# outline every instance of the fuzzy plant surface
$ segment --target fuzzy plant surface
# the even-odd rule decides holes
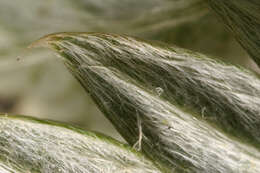
[[[102,134],[84,131],[74,127],[50,121],[45,121],[29,117],[21,116],[0,115],[0,173],[36,173],[40,172],[45,173],[124,173],[130,173],[134,172],[141,173],[161,173],[161,171],[148,159],[143,155],[130,147]]]
[[[37,115],[38,117],[56,120],[60,120],[76,124],[88,129],[103,131],[115,137],[115,132],[107,122],[102,119],[103,117],[93,104],[88,97],[83,96],[83,91],[78,84],[67,72],[64,72],[63,66],[57,62],[53,61],[52,56],[43,51],[36,51],[23,53],[23,49],[29,44],[38,38],[49,33],[71,31],[85,31],[110,32],[130,34],[136,36],[158,40],[163,37],[154,33],[162,33],[175,32],[173,29],[200,19],[208,13],[207,3],[202,0],[46,0],[42,1],[28,0],[0,0],[0,77],[1,81],[0,90],[0,104],[3,100],[12,101],[13,106],[7,110],[0,107],[0,112],[19,113],[30,115]],[[53,85],[50,81],[55,81],[61,85]],[[193,31],[185,31],[183,35],[187,35]],[[90,115],[96,115],[86,117],[86,113]],[[171,36],[171,40],[176,39]],[[97,123],[99,121],[104,123]]]
[[[259,76],[243,68],[221,62],[203,54],[156,42],[150,42],[127,36],[99,33],[59,33],[46,36],[35,43],[31,46],[46,46],[56,51],[58,55],[62,57],[66,66],[87,91],[105,115],[129,144],[136,147],[156,162],[159,167],[166,167],[165,172],[190,173],[215,173],[247,171],[251,173],[260,172],[260,154],[259,149],[260,133],[259,102],[260,90]]]
[[[260,67],[260,0],[208,0],[209,3],[213,10],[218,14],[229,29],[234,35],[242,46],[246,49],[249,54]]]

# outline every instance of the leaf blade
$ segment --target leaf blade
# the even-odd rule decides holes
[[[259,78],[253,73],[235,66],[219,62],[204,55],[168,45],[143,41],[132,37],[100,33],[61,33],[48,36],[38,41],[36,45],[42,44],[51,47],[64,57],[64,62],[73,74],[90,94],[96,103],[121,134],[131,145],[135,144],[139,136],[138,117],[140,116],[142,123],[143,145],[143,152],[151,158],[164,165],[179,172],[236,172],[240,167],[239,159],[244,159],[257,165],[250,170],[254,172],[259,166],[259,151],[251,146],[243,143],[256,144],[259,125],[254,127],[252,122],[242,118],[257,118],[258,101],[245,99],[255,106],[246,108],[243,98],[252,97],[259,93]],[[204,106],[211,111],[200,112],[202,107],[197,107],[198,103]],[[232,120],[245,122],[245,124],[232,124]],[[249,79],[253,79],[249,86],[243,83]],[[243,117],[248,110],[252,111],[247,117]],[[248,135],[255,135],[254,138],[248,138]],[[209,119],[203,119],[204,113]],[[232,115],[229,110],[234,111]]]

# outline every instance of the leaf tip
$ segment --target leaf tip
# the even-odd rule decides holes
[[[51,43],[56,42],[60,40],[69,35],[71,34],[69,33],[64,32],[62,33],[55,33],[49,34],[45,36],[44,36],[30,44],[28,47],[29,49],[31,48],[35,48],[42,47],[51,48]]]

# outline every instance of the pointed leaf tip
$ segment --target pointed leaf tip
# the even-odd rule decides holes
[[[183,172],[236,172],[241,166],[240,159],[245,160],[256,165],[249,171],[254,172],[260,168],[259,152],[260,130],[259,108],[260,102],[257,98],[260,94],[260,82],[258,76],[251,72],[239,67],[221,62],[199,53],[163,44],[145,41],[131,37],[111,34],[93,33],[78,33],[67,35],[60,40],[51,43],[59,54],[65,58],[65,64],[90,94],[99,107],[127,141],[133,146],[140,138],[140,132],[142,137],[142,151],[147,155],[171,170]],[[137,123],[139,118],[142,123]]]

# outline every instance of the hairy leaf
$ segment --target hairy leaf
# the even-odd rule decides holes
[[[58,62],[53,62],[50,55],[40,51],[25,53],[21,51],[30,43],[41,36],[49,33],[65,31],[112,31],[118,33],[126,33],[147,38],[158,39],[159,35],[154,35],[154,33],[166,33],[165,28],[171,28],[195,21],[208,13],[207,4],[202,0],[42,0],[0,0],[0,77],[1,81],[0,90],[0,100],[4,98],[18,98],[16,107],[7,111],[0,108],[0,112],[22,112],[25,114],[30,114],[53,119],[62,119],[63,121],[72,122],[90,129],[98,129],[114,136],[115,132],[100,113],[92,103],[89,98],[82,95],[84,91],[79,89],[74,89],[80,87]],[[51,81],[57,81],[60,85],[53,85]],[[91,115],[96,115],[86,117],[86,112]],[[71,97],[78,98],[76,102]],[[171,38],[172,42],[176,38]],[[88,107],[84,104],[88,102]]]
[[[89,93],[100,108],[125,139],[132,145],[139,141],[143,151],[149,156],[157,161],[162,163],[169,167],[169,173],[173,170],[180,172],[236,172],[242,169],[247,169],[247,163],[252,164],[250,171],[254,172],[260,168],[260,154],[258,150],[246,143],[250,143],[258,147],[260,137],[259,128],[259,110],[260,82],[257,76],[253,73],[244,69],[217,61],[201,54],[172,46],[144,41],[131,37],[98,33],[61,33],[47,36],[37,42],[33,46],[41,45],[50,47],[63,57],[66,65]]]
[[[40,120],[28,117],[0,115],[0,173],[25,173],[29,172],[34,173],[38,172],[47,173],[76,173],[102,173],[100,172],[112,173],[119,172],[117,173],[136,172],[159,173],[160,171],[154,166],[152,162],[139,153],[128,147],[108,137],[91,132],[87,132],[70,126],[48,121]]]
[[[208,0],[212,8],[222,19],[227,26],[232,32],[235,36],[239,42],[247,51],[254,60],[260,66],[260,0]]]

